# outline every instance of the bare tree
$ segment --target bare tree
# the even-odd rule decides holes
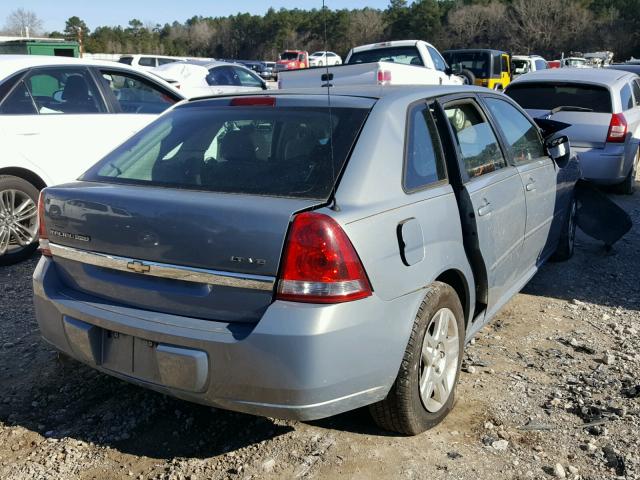
[[[375,42],[380,40],[383,36],[385,25],[383,15],[380,11],[367,8],[355,11],[350,14],[348,28],[346,36],[352,45],[361,45]]]
[[[22,8],[18,8],[10,13],[7,18],[5,30],[8,34],[22,36],[31,36],[41,34],[43,23],[41,19],[32,11],[26,10]]]
[[[448,13],[448,20],[450,36],[450,47],[468,47],[472,46],[485,47],[495,43],[496,37],[503,35],[505,13],[507,8],[503,2],[493,1],[491,3],[485,4],[462,5]]]
[[[578,35],[584,32],[592,21],[592,14],[577,2],[573,0],[514,0],[511,6],[511,17],[506,23],[512,27],[511,36],[512,48],[516,49],[523,53],[536,52],[547,52],[561,48],[570,48]]]

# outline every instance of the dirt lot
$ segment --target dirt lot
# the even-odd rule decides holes
[[[31,273],[38,259],[0,270],[0,479],[88,479],[321,478],[528,479],[533,478],[640,479],[640,288],[640,195],[614,198],[633,215],[636,226],[609,254],[597,243],[579,235],[576,256],[568,263],[547,265],[469,346],[456,407],[447,420],[436,429],[414,438],[389,435],[373,427],[366,409],[311,423],[287,422],[227,412],[186,403],[118,381],[58,355],[40,339],[31,303]]]

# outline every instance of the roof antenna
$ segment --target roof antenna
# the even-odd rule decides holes
[[[330,207],[334,210],[339,211],[335,198],[336,168],[334,160],[333,133],[333,123],[331,99],[331,81],[333,76],[329,71],[329,67],[327,53],[327,8],[325,4],[325,0],[322,0],[322,5],[324,29],[324,45],[325,69],[326,73],[322,76],[324,81],[323,87],[326,86],[327,90],[327,94],[329,118],[329,138],[330,152],[331,170],[333,187]]]

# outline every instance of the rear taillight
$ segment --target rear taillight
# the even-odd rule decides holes
[[[361,262],[353,246],[343,230],[333,219],[323,214],[307,212],[295,216],[288,236],[284,251],[284,258],[276,297],[281,300],[314,303],[338,303],[361,299],[372,295],[371,287]]]
[[[377,73],[377,83],[380,85],[386,85],[390,83],[392,78],[392,76],[391,71],[387,70],[378,70]]]
[[[49,243],[47,231],[45,221],[45,214],[44,193],[42,190],[39,195],[38,206],[38,223],[39,247],[39,251],[45,256],[52,257],[52,254],[49,247]]]
[[[611,118],[606,141],[614,143],[624,143],[626,136],[628,127],[626,119],[622,113],[614,113]]]

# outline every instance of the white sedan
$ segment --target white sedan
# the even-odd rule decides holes
[[[151,75],[123,64],[52,56],[2,55],[0,59],[0,141],[4,150],[0,160],[0,265],[14,263],[28,257],[37,247],[37,220],[36,213],[39,190],[45,187],[75,180],[97,161],[172,105],[184,99],[183,95],[167,83]]]
[[[324,66],[328,65],[329,66],[338,65],[342,64],[342,58],[334,52],[326,51],[319,51],[312,53],[309,57],[309,63],[310,67]]]
[[[168,63],[151,70],[151,72],[176,87],[188,98],[202,96],[259,91],[267,89],[266,82],[251,70],[239,64],[217,61],[188,60],[179,62]]]

